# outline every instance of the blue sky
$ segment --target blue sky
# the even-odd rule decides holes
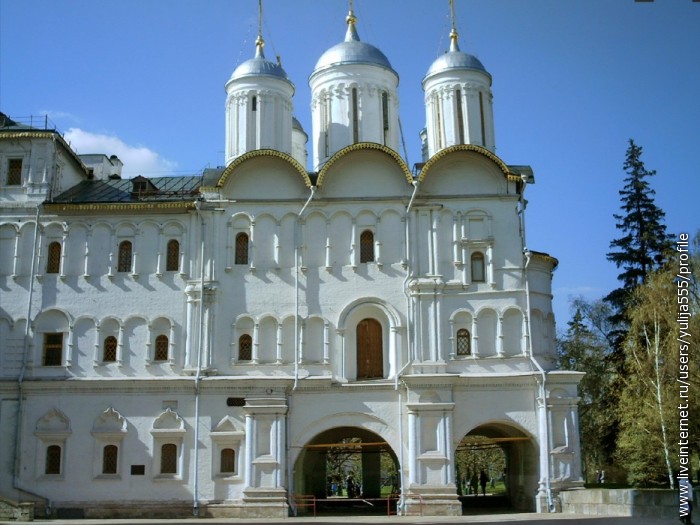
[[[618,235],[612,213],[618,213],[625,152],[630,137],[643,147],[646,167],[658,171],[652,182],[658,205],[665,210],[669,233],[694,232],[700,227],[697,154],[700,142],[700,3],[689,0],[454,0],[461,49],[477,56],[492,75],[497,153],[507,164],[529,164],[535,170],[536,184],[527,189],[527,244],[530,249],[547,252],[561,260],[553,281],[558,330],[564,329],[569,318],[568,301],[575,295],[598,298],[617,286],[617,269],[605,259],[610,240]],[[257,24],[257,0],[0,0],[0,110],[14,118],[47,113],[80,153],[117,153],[131,175],[189,175],[223,163],[225,83],[237,64],[253,56]],[[360,38],[382,49],[400,76],[400,112],[410,164],[420,161],[419,130],[426,124],[421,81],[432,62],[447,48],[450,25],[448,0],[354,0]],[[344,37],[348,0],[265,0],[263,33],[267,58],[278,56],[296,88],[294,113],[309,133],[310,121],[308,78],[321,54]]]

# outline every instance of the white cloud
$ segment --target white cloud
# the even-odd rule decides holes
[[[139,175],[150,176],[162,176],[171,175],[177,167],[177,163],[164,158],[156,152],[144,146],[134,146],[127,144],[118,137],[110,135],[93,133],[77,128],[70,128],[64,135],[65,140],[70,143],[73,149],[79,154],[86,154],[101,153],[108,156],[115,155],[124,163],[122,177],[129,178]]]

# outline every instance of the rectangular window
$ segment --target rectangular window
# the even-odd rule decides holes
[[[56,333],[54,334],[44,334],[44,345],[43,358],[42,362],[43,366],[61,366],[62,362],[63,333]]]
[[[8,162],[7,185],[21,185],[22,163],[22,158],[16,158],[14,159],[9,159]]]

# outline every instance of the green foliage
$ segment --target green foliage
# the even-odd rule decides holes
[[[627,467],[629,483],[639,486],[662,484],[673,486],[673,473],[679,469],[678,459],[679,349],[680,326],[677,320],[678,307],[676,278],[677,264],[671,263],[666,268],[649,274],[646,283],[635,289],[633,307],[627,312],[630,323],[624,342],[624,378],[619,407],[620,431],[617,443],[617,458]],[[690,395],[691,435],[698,438],[700,418],[700,404],[697,397]],[[690,334],[700,334],[700,320],[697,300],[693,300],[692,307],[696,315],[691,318]],[[690,382],[697,387],[700,383],[700,363],[691,357]],[[691,340],[690,356],[698,356],[700,345],[696,338]],[[697,449],[697,440],[693,448]]]

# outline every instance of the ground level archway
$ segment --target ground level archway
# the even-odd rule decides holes
[[[455,478],[465,513],[475,513],[499,507],[510,508],[519,511],[535,511],[535,495],[537,491],[539,473],[538,447],[534,439],[522,430],[510,424],[498,422],[479,425],[466,434],[456,449],[455,458]],[[483,496],[482,487],[483,480],[482,471],[486,477],[486,497]]]
[[[294,494],[314,497],[320,510],[330,512],[334,509],[346,511],[352,509],[357,513],[365,509],[367,513],[386,512],[386,501],[388,496],[400,494],[399,463],[395,454],[386,441],[376,433],[365,429],[354,427],[337,427],[318,434],[305,445],[296,461],[294,471]]]

